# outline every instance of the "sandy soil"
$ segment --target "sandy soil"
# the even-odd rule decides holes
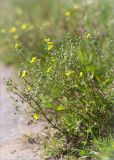
[[[6,78],[6,79],[13,76],[14,71],[13,70],[11,67],[6,67],[2,64],[0,64],[0,160],[42,160],[44,159],[42,149],[42,140],[45,136],[46,138],[45,127],[45,122],[38,122],[37,124],[33,124],[29,125],[28,124],[27,118],[25,113],[20,113],[14,114],[15,112],[15,108],[10,101],[10,99],[11,93],[8,92],[4,83],[4,78]]]

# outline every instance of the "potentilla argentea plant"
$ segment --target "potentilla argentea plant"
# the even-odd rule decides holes
[[[23,85],[23,89],[19,90],[17,86],[12,83],[8,84],[12,87],[13,92],[21,97],[25,101],[33,108],[33,116],[35,120],[39,119],[42,114],[52,127],[56,130],[56,134],[59,135],[58,141],[62,139],[62,146],[60,150],[61,154],[67,154],[71,152],[73,147],[74,149],[72,154],[76,154],[77,157],[82,155],[84,148],[87,152],[93,147],[94,149],[93,140],[96,138],[101,138],[106,137],[110,134],[112,134],[112,103],[107,93],[109,91],[107,86],[112,84],[113,75],[113,58],[109,61],[112,54],[110,47],[105,47],[105,40],[102,44],[99,37],[99,40],[89,33],[76,40],[72,40],[68,35],[66,40],[63,44],[58,51],[54,50],[54,43],[48,38],[44,39],[46,55],[41,59],[35,56],[28,62],[24,62],[22,66],[20,77],[22,80]]]

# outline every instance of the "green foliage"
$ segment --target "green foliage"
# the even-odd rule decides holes
[[[97,160],[110,160],[114,159],[114,139],[110,137],[109,138],[105,139],[107,138],[98,140],[95,141],[96,148],[98,151],[98,152],[95,157],[96,157]]]
[[[18,95],[32,107],[34,111],[38,114],[42,114],[46,119],[52,127],[56,129],[55,137],[59,139],[63,142],[63,148],[56,151],[62,154],[73,153],[76,157],[80,156],[84,156],[91,157],[90,149],[94,148],[94,144],[93,140],[97,138],[103,138],[109,136],[112,132],[112,111],[113,111],[111,99],[107,93],[108,89],[108,85],[112,83],[114,69],[113,68],[113,56],[111,59],[109,64],[109,59],[112,55],[112,51],[108,54],[112,46],[111,42],[106,48],[105,44],[107,41],[102,42],[102,38],[98,40],[94,35],[89,34],[89,36],[85,35],[82,37],[75,40],[70,38],[68,34],[66,41],[60,48],[59,51],[54,50],[54,45],[47,53],[43,59],[40,59],[33,57],[31,61],[25,61],[22,67],[21,76],[23,84],[23,90],[19,90],[18,87],[11,83],[10,85],[12,88],[14,93]],[[49,39],[44,40],[48,41],[48,45],[53,44]],[[28,86],[30,88],[28,91]]]
[[[32,0],[10,0],[8,6],[9,4],[9,10],[5,13],[1,4],[1,19],[4,19],[4,21],[0,23],[0,36],[1,36],[0,40],[3,47],[1,51],[5,53],[5,59],[3,53],[2,55],[3,59],[6,63],[16,63],[20,64],[20,60],[16,61],[16,56],[14,48],[15,43],[19,42],[23,45],[24,49],[24,53],[25,58],[29,58],[34,55],[42,56],[44,53],[42,39],[48,37],[53,38],[56,44],[56,48],[59,48],[68,31],[73,37],[77,36],[82,35],[86,32],[91,32],[102,37],[107,36],[107,39],[112,38],[114,33],[113,28],[114,28],[113,17],[113,13],[114,1],[112,0],[99,1],[99,0],[89,2],[88,0],[84,1],[80,0],[75,0],[71,1],[61,0],[56,1],[54,0],[38,0],[40,1]],[[15,28],[15,30],[11,29]],[[0,2],[3,3],[5,2]],[[9,62],[8,61],[9,58]]]

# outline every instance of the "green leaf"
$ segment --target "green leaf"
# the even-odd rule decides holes
[[[111,83],[112,81],[113,80],[109,78],[105,80],[104,85],[107,85]]]
[[[86,150],[81,150],[80,153],[81,156],[88,156],[88,151]]]
[[[65,107],[61,105],[57,107],[57,111],[61,111],[65,110]]]

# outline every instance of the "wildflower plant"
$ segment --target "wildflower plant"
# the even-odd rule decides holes
[[[42,0],[38,2],[33,0],[11,0],[10,5],[6,6],[8,12],[4,12],[4,3],[0,5],[1,13],[0,18],[5,20],[0,22],[0,41],[1,45],[0,52],[0,57],[6,64],[15,64],[21,67],[20,69],[19,76],[21,82],[20,86],[9,80],[8,85],[14,93],[20,97],[23,103],[23,101],[29,104],[32,114],[32,119],[37,122],[43,115],[50,125],[50,127],[54,128],[54,133],[50,140],[44,145],[48,154],[48,157],[58,159],[62,156],[66,160],[76,159],[78,157],[94,157],[99,159],[108,158],[113,159],[112,150],[114,150],[113,140],[107,139],[108,136],[113,134],[112,131],[112,126],[114,126],[114,116],[113,112],[114,100],[114,42],[113,38],[114,32],[114,14],[113,10],[114,6],[114,0],[88,0],[84,1],[80,0],[59,0],[55,1],[51,0]],[[65,37],[67,33],[71,33],[71,37],[67,36],[65,41]],[[112,147],[108,147],[110,143]]]
[[[75,39],[71,39],[68,34],[66,41],[60,48],[59,51],[54,50],[45,50],[46,53],[44,58],[39,60],[37,57],[33,57],[29,62],[25,62],[22,66],[22,72],[21,77],[23,84],[23,89],[20,90],[14,83],[10,83],[10,88],[11,86],[13,92],[19,96],[23,100],[28,103],[33,110],[34,115],[33,116],[37,121],[42,114],[48,122],[49,122],[50,126],[56,130],[55,139],[62,142],[58,150],[54,151],[53,156],[61,155],[65,155],[70,153],[78,157],[83,156],[83,153],[90,157],[90,150],[94,148],[94,139],[108,137],[112,132],[112,102],[110,98],[107,94],[109,83],[111,86],[112,82],[114,69],[113,66],[113,56],[109,63],[109,59],[112,55],[111,48],[111,44],[106,48],[103,44],[101,40],[91,34],[85,34],[83,37]],[[45,39],[46,45],[53,45],[50,39]],[[110,55],[106,54],[110,49]]]

